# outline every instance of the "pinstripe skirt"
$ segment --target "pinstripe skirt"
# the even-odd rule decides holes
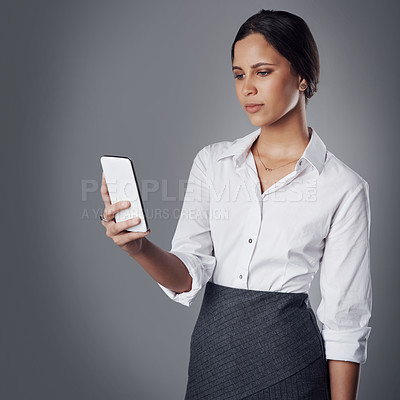
[[[245,400],[330,400],[329,376],[328,363],[325,357],[324,341],[307,293],[290,293],[241,289],[222,286],[209,281],[206,286],[200,312],[191,337],[188,377],[185,400],[218,399]]]

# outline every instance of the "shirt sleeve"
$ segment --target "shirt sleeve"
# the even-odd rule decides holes
[[[367,359],[367,342],[372,328],[368,326],[372,310],[372,293],[370,267],[370,223],[371,219],[368,183],[364,179],[347,197],[338,208],[335,213],[331,224],[329,233],[325,239],[325,247],[320,266],[321,301],[317,310],[317,315],[322,324],[322,335],[325,343],[326,359],[351,361],[363,364]]]
[[[206,146],[198,152],[193,162],[190,172],[180,216],[177,225],[175,233],[172,240],[172,246],[170,252],[179,257],[186,267],[192,278],[192,289],[188,292],[184,292],[179,294],[157,282],[158,284],[168,297],[177,302],[189,307],[192,303],[197,295],[210,278],[215,267],[216,262],[210,229],[209,216],[210,197],[209,192],[209,184],[207,176],[207,169],[209,153],[209,146]]]

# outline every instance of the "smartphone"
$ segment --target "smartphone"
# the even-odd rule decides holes
[[[129,200],[131,204],[130,208],[125,209],[115,214],[115,221],[118,222],[124,221],[138,216],[141,220],[139,224],[126,229],[127,231],[136,232],[146,232],[149,228],[136,175],[133,162],[129,157],[117,155],[104,155],[100,157],[101,166],[103,170],[110,198],[112,204],[125,200]]]

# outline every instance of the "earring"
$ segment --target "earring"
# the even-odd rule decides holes
[[[300,85],[301,89],[306,89],[307,86],[304,84],[302,84]]]

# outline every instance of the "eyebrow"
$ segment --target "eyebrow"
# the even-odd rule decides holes
[[[268,65],[277,65],[275,64],[264,62],[259,62],[259,63],[252,65],[251,68],[253,69],[257,68],[261,66]],[[238,66],[233,66],[232,69],[232,71],[237,70],[242,70],[242,68]]]

